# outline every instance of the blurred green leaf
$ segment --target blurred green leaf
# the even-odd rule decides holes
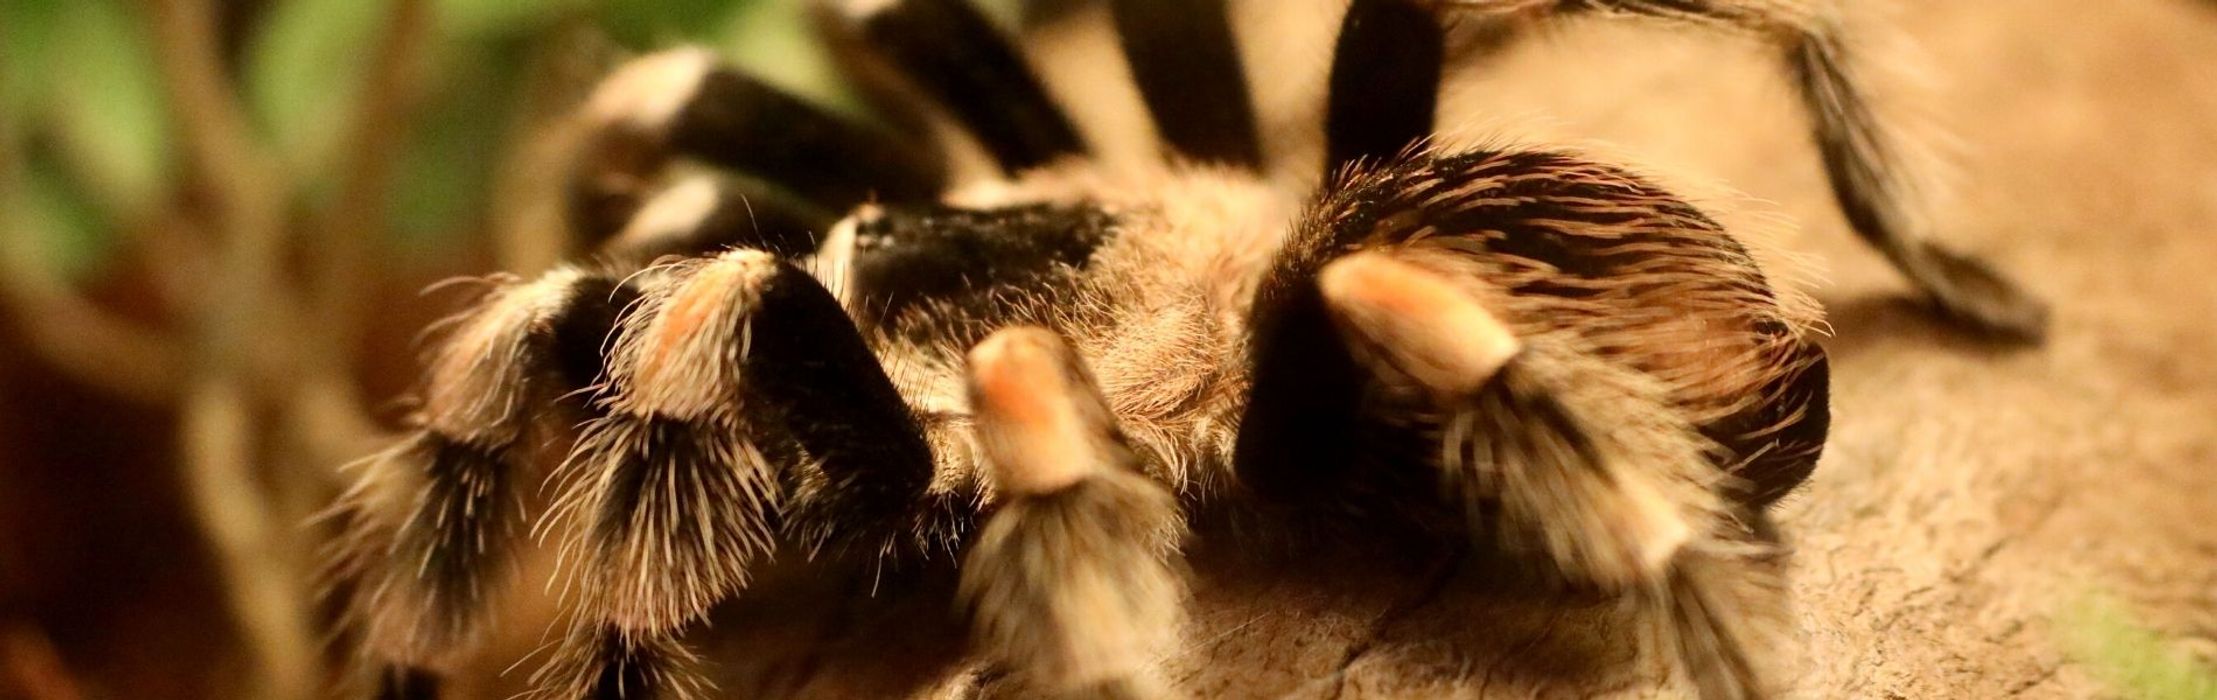
[[[603,27],[619,42],[634,49],[643,50],[665,47],[677,43],[711,42],[726,28],[733,14],[747,6],[757,4],[799,5],[791,0],[782,0],[765,3],[758,0],[612,0],[601,3],[599,16]]]
[[[855,97],[842,83],[831,57],[809,28],[807,8],[800,2],[747,2],[730,15],[713,44],[729,61],[769,83],[820,104],[857,113],[862,109]]]
[[[568,11],[586,6],[588,0],[437,0],[435,5],[442,29],[448,36],[466,40],[517,36],[532,31],[551,19]]]
[[[530,37],[519,36],[494,40],[457,42],[441,47],[436,74],[443,79],[423,106],[416,131],[403,156],[392,200],[394,228],[405,246],[419,246],[436,243],[439,237],[460,232],[469,217],[482,213],[487,198],[494,168],[500,164],[512,118]]]
[[[51,62],[57,29],[64,6],[59,0],[0,0],[0,120],[19,128],[26,128],[31,115],[40,109],[51,82],[43,78],[51,73]]]
[[[384,3],[355,0],[279,0],[274,3],[246,47],[244,78],[248,101],[256,118],[293,173],[323,173],[337,151],[337,141],[356,102],[361,72],[368,67],[370,47],[384,17]]]
[[[162,197],[170,177],[174,153],[170,143],[170,120],[147,28],[117,0],[83,0],[70,3],[56,19],[55,28],[63,39],[50,58],[48,77],[57,88],[45,93],[49,104],[44,126],[57,136],[71,170],[112,218],[129,218],[143,211]]]
[[[0,83],[0,117],[14,132],[0,136],[11,140],[21,157],[6,202],[0,202],[0,221],[41,265],[66,278],[94,273],[116,245],[112,224],[138,215],[165,194],[175,157],[169,134],[169,118],[146,28],[119,0],[0,0]]]
[[[2091,669],[2097,677],[2122,696],[2145,700],[2202,700],[2217,697],[2217,673],[2170,647],[2159,635],[2141,626],[2123,603],[2105,596],[2089,597],[2062,620],[2066,644],[2072,655]]]
[[[32,253],[36,262],[63,279],[79,279],[96,273],[113,248],[115,240],[92,203],[69,186],[68,179],[54,160],[33,155],[23,159],[13,190],[6,193],[8,201],[0,203],[0,227],[26,238],[26,251]]]

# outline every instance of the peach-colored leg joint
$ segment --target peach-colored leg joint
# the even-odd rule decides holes
[[[1523,348],[1506,325],[1480,305],[1477,299],[1441,275],[1376,252],[1360,252],[1332,262],[1320,272],[1317,284],[1344,336],[1376,352],[1425,387],[1445,395],[1465,394],[1479,389]]]
[[[996,332],[969,352],[970,392],[977,434],[999,488],[1010,494],[1041,494],[1062,490],[1110,465],[1113,421],[1076,355],[1062,339],[1049,331],[1033,327],[1015,327]]]

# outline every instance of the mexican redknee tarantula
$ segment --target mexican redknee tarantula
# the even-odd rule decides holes
[[[1982,265],[1921,240],[1899,203],[1888,153],[1828,16],[1762,0],[1353,0],[1338,35],[1325,102],[1325,184],[1313,193],[1270,180],[1225,0],[1111,0],[1108,11],[1167,157],[1139,175],[1089,166],[1089,145],[1006,38],[962,0],[858,0],[821,8],[833,47],[884,118],[866,123],[820,109],[685,49],[638,58],[606,80],[583,111],[583,152],[568,178],[573,224],[600,254],[529,281],[502,279],[437,340],[408,439],[367,461],[337,510],[347,525],[333,573],[379,694],[432,697],[439,672],[486,631],[489,608],[517,587],[516,549],[533,535],[560,543],[559,581],[573,612],[534,682],[562,698],[706,695],[681,635],[747,586],[774,551],[958,570],[954,597],[979,657],[1047,692],[1146,698],[1175,693],[1150,667],[1179,626],[1186,517],[1204,505],[1238,503],[1261,519],[1496,546],[1574,586],[1615,593],[1636,604],[1703,699],[1760,697],[1780,684],[1764,660],[1783,589],[1757,560],[1776,539],[1764,510],[1810,475],[1826,436],[1828,372],[1805,306],[1708,214],[1628,170],[1558,150],[1443,146],[1430,141],[1451,23],[1463,17],[1620,13],[1743,30],[1775,41],[1791,68],[1847,219],[1946,314],[1978,329],[2029,337],[2041,332],[2042,308]],[[956,184],[947,154],[966,146],[987,154],[1004,178]],[[667,175],[681,159],[760,178]]]

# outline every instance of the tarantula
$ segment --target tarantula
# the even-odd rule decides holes
[[[605,80],[581,115],[585,143],[568,184],[573,224],[601,253],[531,280],[502,278],[436,342],[408,438],[368,460],[336,510],[348,526],[332,566],[350,625],[386,697],[435,695],[437,672],[484,631],[491,607],[516,587],[515,548],[532,535],[558,541],[572,621],[535,680],[548,694],[606,698],[703,693],[682,636],[779,552],[958,570],[955,597],[980,656],[1045,691],[1143,698],[1172,692],[1148,667],[1178,625],[1185,521],[1199,508],[1238,507],[1282,531],[1327,528],[1498,547],[1572,585],[1619,594],[1639,605],[1702,698],[1753,698],[1776,686],[1763,657],[1781,603],[1765,509],[1811,474],[1829,425],[1828,374],[1807,305],[1706,213],[1627,169],[1553,149],[1443,146],[1429,142],[1452,19],[1624,12],[1751,31],[1776,41],[1793,70],[1841,204],[1857,229],[1951,316],[1993,332],[2038,335],[2041,307],[1981,265],[1918,239],[1896,197],[1888,155],[1828,16],[1762,0],[1352,0],[1336,42],[1325,108],[1325,183],[1316,191],[1270,182],[1225,0],[1114,0],[1108,9],[1167,157],[1150,173],[1113,173],[1088,165],[1089,146],[1006,38],[962,0],[860,0],[822,9],[830,40],[884,119],[867,123],[822,110],[684,48],[636,59]],[[984,151],[1005,178],[956,184],[947,163],[966,143]],[[667,174],[682,159],[752,174],[758,181]]]

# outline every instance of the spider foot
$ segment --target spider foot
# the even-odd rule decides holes
[[[1921,247],[1917,262],[1907,266],[1909,274],[1923,290],[1940,313],[1975,330],[2001,340],[2024,343],[2037,343],[2047,335],[2051,315],[2049,305],[2026,291],[1984,260],[1927,243]]]

